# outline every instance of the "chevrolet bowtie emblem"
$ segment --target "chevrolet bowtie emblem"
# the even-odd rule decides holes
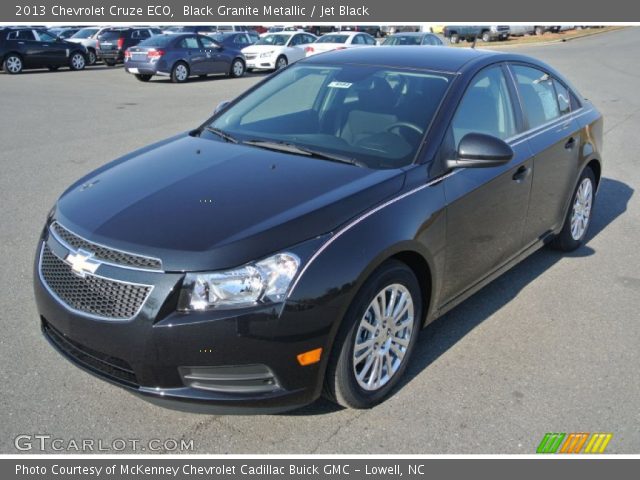
[[[71,266],[73,272],[82,277],[83,277],[88,273],[94,274],[101,264],[101,263],[93,259],[93,253],[81,249],[76,252],[71,252],[66,256],[65,261],[67,263]]]

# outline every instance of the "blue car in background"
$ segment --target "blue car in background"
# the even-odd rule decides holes
[[[252,45],[260,39],[260,36],[255,32],[218,32],[207,35],[218,43],[224,46],[228,47],[241,49],[246,47]]]
[[[147,39],[135,46],[128,48],[125,53],[125,71],[133,75],[142,82],[148,82],[154,75],[167,76],[175,83],[182,83],[187,81],[190,76],[197,75],[204,78],[209,74],[221,74],[233,77],[242,77],[247,69],[244,57],[239,48],[222,45],[203,35],[190,33],[188,34],[162,34]]]

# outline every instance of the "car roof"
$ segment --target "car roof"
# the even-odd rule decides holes
[[[505,55],[501,52],[468,48],[430,48],[417,50],[412,46],[385,46],[375,47],[371,46],[355,49],[347,49],[329,52],[309,57],[301,61],[308,63],[356,64],[375,65],[383,65],[391,67],[439,71],[455,73],[460,71],[465,64],[477,59]]]
[[[430,35],[434,35],[433,33],[427,32],[397,32],[393,34],[388,36],[419,36]]]

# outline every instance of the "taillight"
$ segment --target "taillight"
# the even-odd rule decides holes
[[[314,48],[309,46],[305,48],[305,53],[312,53],[314,52]]]
[[[117,39],[117,47],[118,49],[122,49],[123,48],[125,39],[122,37]]]
[[[127,60],[131,58],[131,53],[128,48],[126,51],[125,49],[124,55],[124,59]]]
[[[96,49],[100,49],[100,42],[98,41],[96,41]]]
[[[161,49],[150,49],[147,54],[148,58],[158,58],[162,57],[165,53],[165,51]]]

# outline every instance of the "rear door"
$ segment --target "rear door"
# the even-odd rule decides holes
[[[199,38],[202,48],[204,73],[212,74],[227,73],[228,71],[228,63],[225,59],[225,55],[223,53],[221,45],[215,42],[207,36],[201,35]]]
[[[177,43],[177,47],[180,51],[180,56],[186,59],[189,65],[190,72],[194,74],[202,74],[207,73],[207,59],[203,51],[203,49],[198,39],[198,35],[193,35],[185,36]]]
[[[7,49],[18,51],[22,56],[25,67],[36,66],[41,65],[40,61],[42,60],[42,50],[40,44],[36,40],[34,32],[30,29],[23,29],[10,32],[7,35]]]
[[[531,200],[525,232],[525,240],[531,243],[558,227],[563,223],[566,206],[573,189],[579,166],[580,128],[572,113],[570,92],[564,85],[548,73],[536,67],[524,64],[511,64],[510,68],[515,81],[525,118],[527,131],[521,141],[526,141],[534,154],[534,169],[535,173],[532,186]]]
[[[511,143],[511,139],[522,129],[519,113],[514,102],[514,93],[506,68],[499,64],[482,69],[472,80],[461,101],[447,133],[440,155],[443,160],[455,157],[460,140],[468,133],[480,133],[494,136],[510,143],[514,151],[514,158],[504,166],[485,168],[465,168],[453,170],[451,175],[443,180],[447,204],[447,242],[445,256],[445,272],[442,289],[442,297],[446,304],[483,279],[516,255],[523,247],[523,236],[532,178],[532,160],[528,142]]]

